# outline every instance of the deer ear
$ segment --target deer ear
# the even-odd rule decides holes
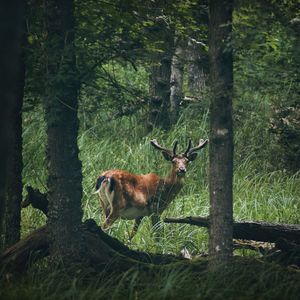
[[[162,153],[164,157],[167,161],[172,161],[172,156],[170,155],[171,154],[166,151],[162,151]]]
[[[197,155],[197,153],[195,152],[192,153],[187,156],[189,157],[187,157],[189,161],[192,161],[196,159]]]

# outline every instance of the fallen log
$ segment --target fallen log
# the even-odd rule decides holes
[[[115,269],[128,269],[134,266],[142,267],[146,264],[151,265],[161,265],[186,260],[182,257],[168,254],[155,254],[132,250],[115,238],[108,235],[98,226],[94,220],[88,219],[82,225],[82,235],[86,248],[85,259],[91,262],[88,264],[98,270],[102,267],[106,268],[110,265]],[[17,273],[22,273],[28,269],[28,267],[38,260],[49,255],[49,237],[46,225],[35,230],[28,236],[6,250],[0,258],[0,269],[6,272]]]
[[[109,264],[115,270],[124,270],[134,267],[143,267],[146,263],[150,268],[150,265],[156,265],[167,264],[180,261],[185,260],[182,256],[178,256],[167,254],[155,254],[132,250],[115,238],[108,235],[99,227],[93,219],[89,219],[82,223],[81,233],[84,241],[86,251],[83,255],[85,260],[89,261],[89,265],[100,271],[102,267],[107,269]],[[0,257],[0,269],[13,273],[21,273],[27,270],[28,267],[38,260],[49,255],[49,239],[47,227],[43,226],[35,230],[28,236],[6,250]],[[48,205],[47,194],[43,194],[31,187],[27,187],[28,195],[22,203],[22,209],[30,205],[41,211],[47,216],[48,210]]]
[[[287,224],[279,224],[264,222],[248,222],[241,221],[239,222],[234,222],[233,227],[233,238],[238,239],[253,240],[257,241],[270,242],[274,243],[282,239],[293,243],[300,244],[300,225],[294,224],[295,225]],[[209,228],[209,218],[199,217],[191,217],[177,218],[166,218],[163,222],[170,223],[178,223],[194,225]]]
[[[29,267],[33,263],[39,259],[49,255],[49,247],[48,236],[46,226],[43,226],[33,231],[29,236],[28,236],[15,244],[9,248],[2,254],[0,258],[0,262],[1,270],[5,269],[4,270],[15,273],[21,273]]]

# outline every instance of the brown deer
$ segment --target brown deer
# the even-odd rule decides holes
[[[144,175],[137,175],[121,170],[109,170],[102,173],[98,178],[96,184],[96,192],[99,196],[102,209],[105,215],[104,228],[111,226],[117,218],[130,219],[135,219],[135,222],[131,237],[135,234],[141,221],[144,216],[155,215],[160,215],[167,207],[180,191],[183,185],[188,163],[196,159],[198,151],[207,146],[208,140],[201,140],[197,146],[192,148],[192,141],[189,140],[188,146],[185,152],[181,154],[176,154],[176,149],[179,142],[175,141],[172,151],[159,145],[155,139],[150,141],[151,145],[162,152],[164,158],[172,163],[171,171],[168,176],[162,178],[155,174],[151,173]],[[156,220],[153,217],[153,222]]]

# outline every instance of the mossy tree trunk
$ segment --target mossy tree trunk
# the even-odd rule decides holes
[[[18,241],[20,237],[20,206],[22,198],[22,117],[21,111],[23,102],[24,82],[24,57],[23,53],[24,29],[24,20],[25,6],[22,1],[2,1],[0,8],[0,38],[1,42],[0,63],[0,95],[1,99],[0,128],[1,151],[0,156],[0,201],[1,205],[0,210],[0,232],[1,236],[0,245],[0,251],[10,246]]]
[[[48,221],[48,227],[50,239],[50,254],[55,257],[73,261],[80,258],[82,251],[81,223],[82,215],[81,203],[82,193],[82,176],[81,163],[78,156],[79,152],[77,142],[79,123],[77,114],[78,104],[78,92],[80,84],[76,67],[74,40],[74,4],[72,0],[47,0],[45,8],[46,17],[47,39],[46,46],[47,58],[45,108],[48,143],[47,149],[48,169],[48,198],[49,202]]]
[[[210,76],[212,92],[212,96],[210,108],[210,142],[209,159],[210,163],[209,178],[210,206],[209,252],[211,269],[229,261],[232,255],[233,217],[233,200],[232,189],[233,167],[233,140],[232,117],[232,98],[233,76],[232,51],[230,41],[230,36],[232,29],[232,10],[233,4],[231,0],[212,0],[210,3],[209,46],[210,68]]]

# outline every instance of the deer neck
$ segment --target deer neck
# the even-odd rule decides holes
[[[153,206],[152,208],[152,212],[156,211],[157,212],[161,213],[177,195],[181,189],[183,185],[184,181],[184,177],[177,176],[176,170],[172,169],[170,173],[166,177],[162,178],[160,178],[157,190],[157,192],[151,204]]]
[[[182,187],[184,182],[184,177],[182,176],[178,176],[176,171],[172,168],[172,169],[168,175],[168,176],[162,179],[162,184],[163,184],[162,188],[164,196],[164,197],[168,202],[175,198],[177,194],[178,194]]]

